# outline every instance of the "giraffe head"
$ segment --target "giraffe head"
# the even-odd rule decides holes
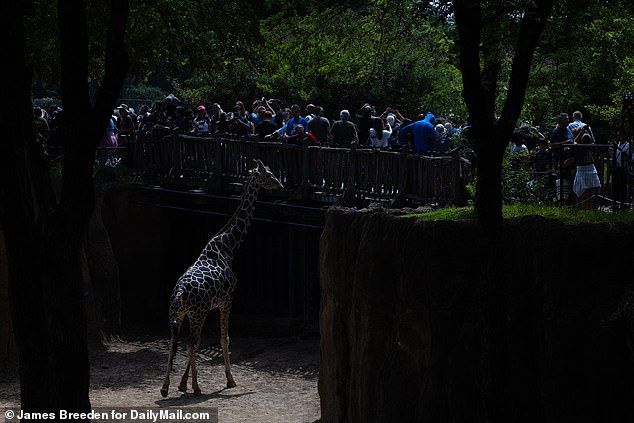
[[[260,160],[254,159],[256,166],[250,173],[255,177],[255,181],[258,187],[261,187],[267,189],[284,189],[284,187],[277,177],[272,173],[268,167],[263,164]]]

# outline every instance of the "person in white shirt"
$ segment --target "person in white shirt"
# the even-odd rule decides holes
[[[389,145],[389,139],[392,133],[391,125],[386,121],[384,125],[383,119],[375,118],[373,121],[373,127],[369,131],[369,135],[370,147],[379,148],[387,148]]]
[[[586,133],[590,134],[593,143],[597,142],[596,141],[593,134],[591,129],[586,123],[582,122],[582,113],[579,111],[575,111],[573,114],[573,121],[568,124],[568,128],[572,131],[575,138],[576,139],[578,135],[581,136],[580,132],[582,128],[586,127],[585,130]]]

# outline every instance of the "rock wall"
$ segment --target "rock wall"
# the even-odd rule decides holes
[[[380,212],[333,209],[328,213],[320,244],[320,280],[322,292],[320,317],[321,355],[319,386],[323,421],[330,422],[472,422],[483,421],[480,397],[480,364],[475,297],[479,268],[477,227],[472,222],[431,222],[390,216]],[[611,422],[634,421],[634,321],[631,265],[634,252],[632,225],[565,225],[560,222],[531,216],[505,222],[504,273],[507,277],[506,294],[509,366],[506,377],[514,422]]]

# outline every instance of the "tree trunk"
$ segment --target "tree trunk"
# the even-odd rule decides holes
[[[64,141],[65,155],[61,199],[58,205],[52,190],[47,160],[35,139],[30,95],[33,75],[28,67],[23,18],[25,2],[7,2],[0,18],[0,32],[5,54],[12,59],[12,65],[4,69],[9,73],[0,87],[0,123],[5,132],[0,148],[0,222],[4,230],[8,268],[8,279],[11,316],[18,347],[22,410],[33,412],[56,412],[61,409],[77,412],[89,412],[89,367],[82,273],[82,248],[88,222],[94,206],[92,171],[97,144],[117,99],[128,65],[123,43],[128,10],[127,0],[113,0],[106,51],[106,75],[94,106],[90,103],[87,84],[88,46],[84,1],[58,1],[62,73],[62,94],[64,114]]]
[[[10,304],[8,294],[8,269],[6,255],[6,249],[4,235],[4,231],[0,225],[0,379],[11,375],[15,376],[18,362],[17,355],[17,349],[10,318]]]
[[[91,410],[88,397],[89,381],[89,368],[81,273],[80,250],[74,242],[67,242],[71,237],[60,231],[48,240],[36,234],[32,239],[21,241],[14,236],[7,236],[8,261],[11,265],[9,284],[12,316],[18,348],[22,408],[26,410],[48,412],[64,409],[81,412]]]
[[[515,12],[518,17],[522,15],[506,97],[500,117],[496,118],[497,87],[501,68],[501,41],[504,37],[502,32],[506,15],[495,9],[501,4],[464,0],[455,0],[454,9],[459,38],[460,65],[463,78],[463,95],[469,111],[476,142],[477,166],[476,199],[476,213],[481,232],[481,261],[482,265],[478,290],[478,312],[480,333],[481,395],[484,418],[486,422],[503,422],[512,421],[511,411],[513,407],[506,385],[508,371],[505,284],[501,272],[503,268],[501,249],[503,233],[502,194],[502,158],[522,109],[533,54],[552,7],[553,0],[538,0]]]
[[[493,135],[480,139],[476,139],[477,159],[476,202],[476,212],[477,218],[485,233],[490,230],[499,231],[501,228],[503,220],[502,211],[503,200],[502,191],[502,162],[504,150],[499,147],[497,142],[491,139]],[[483,131],[488,134],[493,134],[492,128],[487,128]]]
[[[477,291],[478,299],[478,318],[480,330],[480,342],[481,386],[482,404],[487,422],[510,422],[510,401],[507,388],[507,374],[508,364],[507,349],[505,285],[502,275],[502,204],[501,167],[502,157],[504,150],[497,147],[497,140],[484,139],[475,141],[482,145],[478,149],[478,163],[486,163],[487,165],[478,167],[477,176],[476,208],[481,231],[481,268],[479,286]]]

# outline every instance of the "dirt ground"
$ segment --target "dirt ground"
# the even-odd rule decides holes
[[[319,340],[317,335],[305,335],[279,338],[249,337],[231,337],[232,371],[237,387],[227,390],[221,347],[216,341],[204,343],[198,358],[199,382],[203,395],[193,396],[190,383],[188,393],[178,392],[177,387],[186,364],[186,354],[184,345],[179,346],[179,353],[175,360],[168,397],[163,399],[159,391],[161,387],[167,361],[168,338],[123,335],[107,342],[103,351],[93,352],[91,359],[91,384],[90,399],[93,407],[125,407],[145,409],[157,409],[165,407],[186,408],[218,407],[219,423],[268,422],[296,423],[315,422],[320,416],[319,398],[317,389],[319,356]],[[15,377],[0,382],[0,409],[19,405],[19,383]]]

